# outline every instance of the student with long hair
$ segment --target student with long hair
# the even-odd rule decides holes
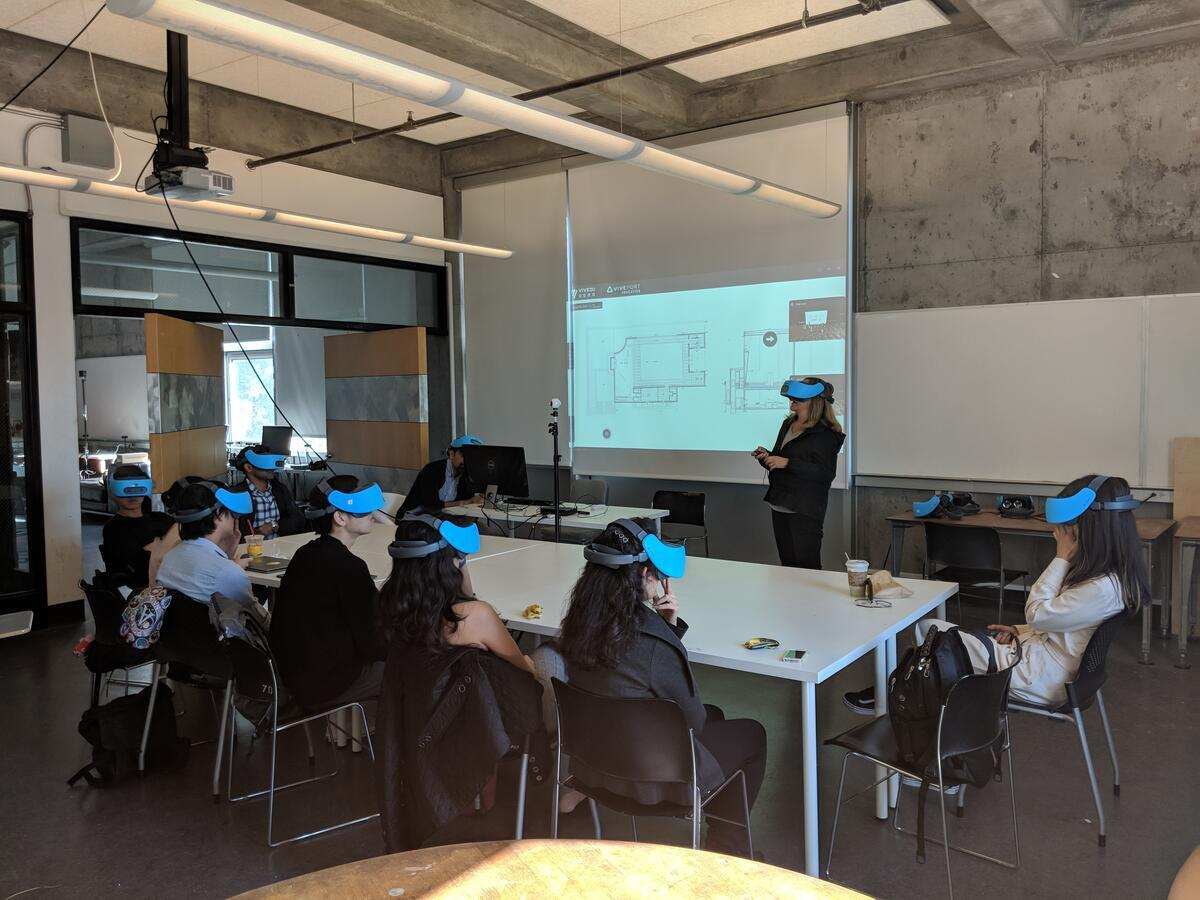
[[[656,697],[676,701],[696,737],[698,780],[705,795],[721,785],[728,773],[744,770],[748,803],[753,804],[765,773],[766,737],[762,724],[748,719],[726,720],[720,709],[702,703],[682,640],[688,626],[678,615],[678,599],[672,588],[672,579],[683,576],[684,548],[668,546],[649,532],[646,520],[619,520],[609,525],[585,551],[586,565],[572,591],[559,640],[570,683],[595,694],[618,697]],[[744,855],[747,848],[745,831],[737,825],[711,819],[706,844],[707,849]],[[741,798],[736,782],[710,803],[711,813],[736,822],[742,819]],[[634,799],[649,804],[667,801],[692,802],[643,785]],[[586,784],[617,790],[625,789],[622,783],[605,784],[604,775],[582,771],[573,763],[572,773]],[[582,796],[563,795],[561,809],[569,812]]]
[[[1088,475],[1070,482],[1057,496],[1046,501],[1046,521],[1054,525],[1056,555],[1031,588],[1025,607],[1025,624],[1015,625],[995,624],[988,626],[994,637],[997,666],[1012,665],[1011,695],[1029,703],[1057,706],[1066,701],[1065,685],[1076,676],[1088,643],[1099,624],[1120,613],[1134,613],[1152,596],[1132,510],[1139,505],[1123,477]],[[860,714],[874,715],[874,689],[844,695],[847,705]],[[929,618],[917,624],[917,640],[922,642],[930,624],[943,630],[954,626],[948,622]],[[977,670],[986,670],[983,648],[967,644]]]
[[[837,456],[846,438],[834,413],[833,386],[818,377],[790,378],[779,391],[789,401],[789,413],[779,430],[772,450],[759,446],[751,454],[768,472],[769,488],[764,498],[771,510],[773,530],[781,563],[785,566],[821,569],[821,547],[829,490],[837,472]]]

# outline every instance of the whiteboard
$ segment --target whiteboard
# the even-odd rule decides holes
[[[855,323],[856,390],[855,395],[857,474],[1033,483],[1064,483],[1090,472],[1115,473],[1141,484],[1145,342],[1144,333],[1145,297],[1012,304],[856,314]]]
[[[1147,351],[1146,433],[1144,485],[1151,487],[1168,487],[1171,481],[1170,440],[1174,437],[1200,436],[1200,294],[1177,294],[1147,297],[1149,319],[1146,331]]]

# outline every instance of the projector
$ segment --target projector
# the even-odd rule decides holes
[[[196,201],[213,199],[231,195],[234,191],[234,178],[230,175],[193,166],[170,168],[146,177],[143,188],[146,193],[181,201]]]

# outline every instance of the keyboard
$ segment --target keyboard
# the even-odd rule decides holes
[[[553,501],[549,499],[542,499],[526,497],[509,497],[504,499],[504,504],[508,506],[524,507],[535,506],[553,506]]]

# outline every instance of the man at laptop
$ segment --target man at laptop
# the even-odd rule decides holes
[[[464,446],[483,445],[482,441],[474,435],[464,434],[454,439],[447,449],[445,459],[436,459],[424,466],[418,474],[396,516],[397,520],[412,510],[437,511],[448,505],[469,505],[483,503],[480,487],[470,481],[465,472]]]
[[[384,506],[384,498],[377,483],[361,486],[355,476],[337,475],[316,486],[310,494],[307,515],[319,537],[297,549],[283,575],[270,629],[270,639],[282,682],[303,708],[317,709],[378,696],[386,653],[382,637],[376,626],[376,589],[367,564],[350,550],[359,537],[370,532],[374,520],[372,514]]]

